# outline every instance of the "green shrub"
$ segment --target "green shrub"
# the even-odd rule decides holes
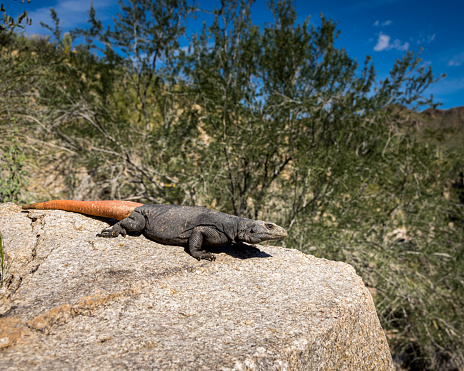
[[[0,167],[1,171],[0,186],[0,198],[1,202],[17,202],[23,199],[24,195],[24,188],[26,184],[26,176],[24,168],[25,155],[21,144],[18,138],[18,128],[14,124],[14,128],[5,139],[3,138],[0,148]]]

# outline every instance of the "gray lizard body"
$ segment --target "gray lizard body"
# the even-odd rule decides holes
[[[86,201],[72,201],[58,200],[40,204],[24,205],[23,209],[59,209],[79,212],[90,215],[114,217],[114,208],[124,209],[119,222],[101,232],[96,236],[112,238],[121,235],[125,236],[127,232],[142,233],[152,240],[162,244],[183,246],[188,247],[191,255],[199,260],[203,259],[212,260],[216,259],[213,254],[202,249],[202,247],[215,246],[222,246],[229,243],[237,243],[244,242],[254,244],[269,240],[282,240],[288,235],[285,229],[273,223],[239,217],[198,206],[167,205],[127,203],[131,206],[121,206],[122,201],[103,201],[98,202]]]

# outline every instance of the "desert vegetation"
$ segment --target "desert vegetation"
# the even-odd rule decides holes
[[[334,44],[338,34],[336,23],[321,15],[317,28],[308,19],[300,24],[291,1],[268,2],[275,21],[262,27],[253,23],[249,1],[223,1],[212,14],[201,13],[192,2],[182,0],[120,1],[120,12],[110,28],[104,28],[93,7],[89,11],[89,27],[63,34],[58,14],[52,10],[53,25],[46,25],[51,37],[25,37],[19,27],[27,20],[4,17],[0,33],[0,196],[2,201],[25,202],[57,198],[134,200],[146,203],[170,203],[206,206],[236,215],[274,221],[290,230],[284,245],[324,258],[351,263],[370,289],[397,365],[407,369],[464,369],[464,248],[463,143],[456,140],[464,131],[463,116],[447,116],[454,122],[438,121],[435,102],[423,93],[437,78],[421,62],[420,56],[409,51],[391,67],[390,77],[379,81],[370,57],[359,63]],[[187,25],[201,15],[204,26],[197,34],[186,34]]]

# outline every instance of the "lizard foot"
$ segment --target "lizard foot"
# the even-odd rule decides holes
[[[201,251],[197,251],[193,256],[198,260],[206,260],[213,261],[216,259],[215,255],[209,252],[203,250]]]
[[[117,224],[112,227],[104,229],[101,233],[97,234],[97,237],[112,238],[114,238],[118,236],[118,235],[122,235],[124,238],[126,235],[126,230]]]

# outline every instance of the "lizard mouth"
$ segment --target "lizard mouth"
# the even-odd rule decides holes
[[[279,235],[274,235],[276,234],[270,235],[267,236],[267,240],[282,240],[286,238],[287,236],[287,232],[284,232]]]
[[[284,240],[287,236],[287,234],[280,236],[274,236],[269,238],[269,240]]]
[[[287,235],[287,231],[283,228],[278,226],[274,226],[274,233],[269,235],[269,240],[282,240],[286,238],[288,234]],[[279,228],[278,229],[276,232],[275,227]]]
[[[284,230],[279,233],[280,234],[272,233],[274,234],[269,234],[265,233],[256,235],[254,237],[262,240],[263,241],[269,241],[284,240],[287,236],[287,232]]]

